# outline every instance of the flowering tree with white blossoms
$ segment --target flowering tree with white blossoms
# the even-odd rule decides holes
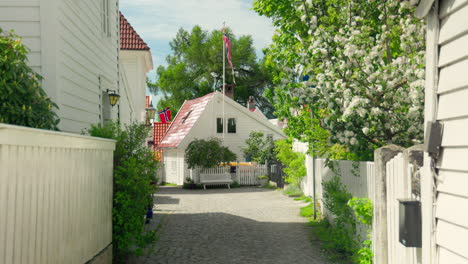
[[[300,138],[310,129],[305,122],[297,122],[293,119],[304,119],[304,115],[316,114],[321,127],[329,132],[329,145],[340,144],[362,159],[372,159],[374,149],[390,143],[409,146],[419,142],[423,138],[424,42],[424,22],[412,16],[414,7],[407,1],[391,0],[382,1],[374,0],[255,0],[254,9],[260,14],[272,18],[277,31],[273,39],[273,43],[266,51],[266,60],[278,70],[274,100],[280,117],[288,118],[289,132]],[[304,105],[308,111],[296,111],[295,116],[287,113],[292,109],[304,109]],[[298,78],[305,75],[311,76],[307,81],[299,82]]]

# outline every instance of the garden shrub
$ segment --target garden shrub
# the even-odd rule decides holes
[[[305,159],[305,155],[301,153],[294,152],[292,149],[292,139],[288,138],[290,139],[279,140],[275,142],[276,148],[277,157],[286,167],[282,170],[286,173],[285,181],[293,185],[298,186],[306,174]]]
[[[371,237],[372,226],[373,210],[373,206],[371,200],[367,198],[360,198],[354,197],[347,203],[353,210],[356,217],[362,224],[366,225],[367,229],[367,236],[368,238],[361,243],[361,246],[358,250],[354,255],[354,262],[358,264],[372,264],[373,262],[372,242]]]
[[[153,200],[152,196],[156,189],[154,184],[156,181],[157,162],[154,158],[152,151],[144,145],[150,128],[142,124],[135,123],[128,125],[122,130],[119,123],[109,123],[103,126],[99,125],[93,125],[86,132],[92,136],[114,139],[116,140],[116,148],[114,152],[113,191],[113,238],[114,262],[124,262],[132,255],[141,255],[146,247],[155,241],[155,232],[146,232],[144,215],[146,214],[148,207],[153,205]]]
[[[216,138],[212,138],[210,139],[195,139],[191,142],[190,142],[185,151],[185,156],[187,164],[189,169],[198,168],[210,168],[214,167],[223,163],[226,163],[237,160],[237,155],[226,147],[222,145],[220,140]]]
[[[351,257],[356,251],[358,246],[355,237],[357,232],[356,225],[356,220],[353,214],[353,210],[348,206],[348,202],[352,197],[340,180],[340,177],[336,175],[329,180],[323,183],[323,202],[328,213],[332,214],[333,223],[332,224],[333,228],[330,229],[330,238],[335,250],[346,256]]]
[[[276,157],[275,144],[273,138],[270,136],[265,136],[264,132],[257,131],[253,131],[249,133],[249,138],[245,142],[247,146],[246,148],[242,148],[245,157],[250,157],[252,160],[261,164],[270,163],[276,161]]]
[[[0,122],[5,123],[43,129],[58,130],[57,126],[59,122],[59,118],[53,110],[58,108],[57,105],[48,98],[40,83],[42,77],[31,69],[27,64],[27,55],[28,51],[27,47],[23,45],[20,38],[12,33],[3,32],[0,28]]]

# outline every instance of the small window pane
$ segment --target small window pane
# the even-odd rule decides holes
[[[217,118],[217,133],[223,133],[223,119],[221,118]]]
[[[228,121],[228,133],[236,133],[236,122],[235,118],[229,118]]]

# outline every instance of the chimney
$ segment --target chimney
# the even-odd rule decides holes
[[[256,102],[253,96],[249,96],[249,99],[247,103],[247,107],[250,111],[254,111],[256,108]]]
[[[230,98],[234,100],[234,85],[230,84],[226,84],[225,87],[225,95]]]

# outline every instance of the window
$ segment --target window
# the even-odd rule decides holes
[[[102,24],[102,30],[104,34],[104,36],[110,36],[110,28],[109,9],[109,0],[101,0],[102,6],[101,5],[102,14],[101,12]]]
[[[236,133],[236,119],[234,118],[229,118],[228,121],[228,133]]]
[[[217,122],[216,127],[217,133],[223,133],[223,119],[221,118],[217,118]]]

